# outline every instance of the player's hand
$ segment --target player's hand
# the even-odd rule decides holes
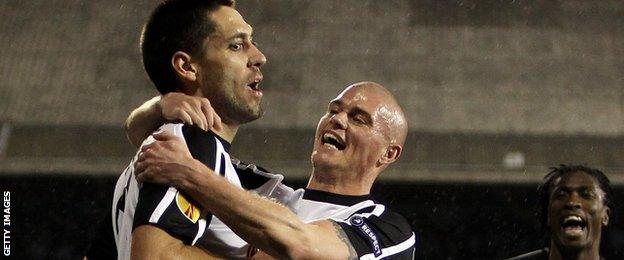
[[[184,95],[183,93],[171,92],[162,96],[157,105],[160,109],[162,117],[167,121],[175,121],[179,120],[186,124],[195,125],[204,130],[214,129],[218,131],[222,130],[222,124],[221,119],[211,105],[209,100],[206,98]]]
[[[178,137],[168,132],[164,131],[152,135],[155,141],[142,147],[135,165],[135,172],[137,176],[137,180],[141,182],[149,182],[174,186],[176,187],[190,175],[196,174],[196,170],[202,169],[203,164],[193,158],[185,143]]]

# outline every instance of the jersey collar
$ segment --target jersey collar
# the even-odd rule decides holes
[[[370,194],[364,195],[347,195],[339,194],[323,191],[311,189],[306,188],[303,197],[303,199],[311,200],[315,201],[324,202],[346,206],[351,206],[366,200],[373,200]]]

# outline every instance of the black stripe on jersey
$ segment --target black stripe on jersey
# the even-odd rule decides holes
[[[183,125],[182,130],[186,143],[192,156],[196,159],[200,161],[204,164],[214,169],[214,166],[216,163],[215,153],[216,149],[215,137],[219,139],[223,145],[225,152],[229,152],[231,146],[230,143],[220,137],[212,132],[207,132],[196,126],[188,125]],[[208,153],[205,151],[212,151]]]
[[[305,189],[305,192],[303,196],[303,199],[311,200],[330,203],[335,204],[346,206],[351,206],[366,200],[373,200],[370,195],[365,195],[357,196],[337,194],[328,192],[310,189]]]
[[[225,162],[226,164],[225,160],[225,156],[222,154],[220,157],[220,163],[221,167],[220,168],[219,173],[221,176],[225,176],[225,169],[226,171]]]
[[[123,174],[127,179],[126,178],[126,183],[123,189],[123,192],[121,196],[118,200],[116,204],[116,209],[114,213],[116,222],[119,218],[119,214],[124,212],[126,197],[131,180],[134,178],[134,168],[132,164],[131,166],[127,167]],[[119,228],[116,224],[115,227],[115,233],[119,233]]]
[[[125,187],[122,195],[118,201],[116,206],[115,215],[115,219],[116,221],[119,217],[119,214],[123,214],[123,213],[125,202],[127,190]],[[119,228],[117,225],[115,231],[117,233],[119,233]]]
[[[156,209],[161,200],[167,192],[168,188],[164,186],[151,183],[143,183],[143,185],[139,191],[139,199],[135,209],[135,212],[133,224],[133,230],[137,227],[141,225],[149,224],[149,220],[154,209]]]
[[[264,173],[269,173],[264,168],[251,164],[247,164],[240,161],[236,159],[232,159],[231,161],[234,166],[238,176],[241,183],[242,188],[249,190],[253,190],[258,188],[267,182],[267,181],[271,179],[261,174]]]
[[[387,209],[379,216],[371,215],[367,217],[360,215],[355,215],[345,222],[337,222],[343,229],[347,235],[351,243],[360,257],[367,254],[373,254],[378,257],[384,249],[399,244],[411,238],[413,233],[409,224],[403,217]],[[388,259],[413,259],[414,244],[398,253],[388,256]]]
[[[201,162],[205,165],[214,170],[217,158],[216,150],[217,152],[217,145],[214,139],[216,137],[222,144],[225,151],[229,153],[231,146],[231,144],[211,131],[206,131],[194,125],[188,125],[184,124],[182,127],[182,132],[187,146],[193,157]],[[225,176],[225,170],[224,157],[223,155],[220,156],[221,168],[219,172],[221,176]],[[189,196],[185,196],[188,201],[195,205],[200,205],[196,201]],[[211,217],[206,220],[210,220]]]

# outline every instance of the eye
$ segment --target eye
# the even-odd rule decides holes
[[[243,44],[241,43],[234,43],[229,45],[229,48],[234,51],[238,51],[243,49]]]
[[[553,196],[556,199],[562,199],[566,197],[566,193],[562,191],[558,191],[554,193]]]
[[[357,115],[353,117],[353,121],[359,124],[364,124],[366,123],[366,119],[362,116],[361,115]]]
[[[594,193],[590,191],[583,191],[582,193],[581,191],[581,196],[586,199],[593,199],[594,197]]]

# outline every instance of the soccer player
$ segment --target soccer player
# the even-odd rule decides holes
[[[600,259],[600,245],[602,230],[607,227],[610,221],[610,214],[614,208],[613,198],[609,180],[600,170],[580,165],[561,165],[557,167],[553,167],[551,172],[545,176],[545,181],[538,189],[540,196],[540,219],[543,227],[547,228],[550,235],[550,247],[521,255],[510,259],[536,259],[565,260],[581,259],[594,260]]]
[[[240,125],[258,119],[262,113],[261,105],[262,93],[259,85],[263,78],[260,68],[267,60],[252,40],[252,28],[234,8],[234,0],[168,0],[160,4],[152,14],[142,33],[141,46],[145,70],[161,94],[177,93],[202,98],[198,108],[207,114],[212,106],[219,117],[199,118],[187,113],[178,114],[184,119],[192,119],[196,125],[166,124],[159,129],[181,138],[192,155],[216,173],[239,187],[244,185],[240,179],[228,153],[230,145]],[[172,187],[136,182],[134,170],[135,157],[119,179],[115,189],[110,223],[115,245],[118,259],[203,258],[219,257],[230,258],[246,257],[247,243],[238,237],[216,217],[204,210],[185,194]],[[101,236],[93,244],[89,258],[101,258],[100,252],[111,253],[114,249],[102,249],[99,245],[106,245],[106,236]],[[278,179],[282,176],[266,175],[267,186],[253,187],[268,190],[271,186],[270,180]],[[203,131],[213,124],[217,126],[211,131]],[[241,165],[254,172],[257,168]],[[150,109],[138,113],[150,115]],[[154,141],[147,139],[144,144]],[[207,101],[213,102],[211,107]]]
[[[335,99],[330,102],[326,114],[321,118],[316,131],[311,158],[313,169],[306,189],[298,190],[285,197],[292,203],[294,212],[280,204],[235,186],[190,155],[188,149],[182,140],[168,133],[160,133],[153,135],[156,141],[142,147],[136,166],[139,180],[170,185],[182,190],[252,245],[263,251],[252,256],[259,257],[268,255],[280,259],[378,259],[382,258],[403,259],[413,259],[415,246],[415,236],[406,220],[383,205],[374,201],[370,194],[370,189],[377,176],[388,166],[399,158],[407,132],[407,123],[402,110],[390,92],[377,83],[363,82],[349,86]]]

